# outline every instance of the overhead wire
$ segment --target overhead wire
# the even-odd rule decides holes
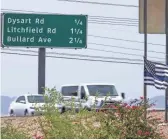
[[[141,43],[145,43],[143,41],[131,40],[124,39],[116,38],[113,37],[101,36],[89,34],[88,36],[99,38],[110,39],[114,40],[118,40],[130,42]],[[163,44],[149,43],[147,44],[160,46],[166,46]]]
[[[112,21],[106,20],[108,21],[102,20],[95,20],[95,17],[97,16],[88,16],[93,18],[90,19],[93,19],[94,17],[94,20],[90,20],[89,18],[88,23],[95,24],[105,24],[109,25],[124,26],[130,26],[134,27],[138,26],[134,23],[129,23],[132,21],[128,22],[127,19],[121,18],[114,19],[116,20],[114,21],[110,20]],[[21,10],[7,9],[1,9],[5,11],[6,11],[10,12],[8,11],[17,12],[15,11],[20,12],[27,12],[36,13],[36,15],[38,11],[33,11]],[[49,14],[53,14],[55,13],[44,12],[40,12],[38,13]],[[109,18],[116,18],[114,17],[106,17]],[[60,13],[56,13],[54,14],[59,14],[60,16]],[[99,19],[98,17],[97,19]],[[117,21],[118,19],[118,23]]]
[[[120,52],[109,50],[98,49],[92,48],[88,48],[86,49],[91,50],[103,52],[107,52],[111,53],[120,54],[131,56],[136,56],[143,57],[143,55],[136,54],[130,53],[126,53]],[[152,58],[165,60],[163,59],[165,58],[156,57],[148,56],[148,58]]]
[[[12,12],[25,12],[37,14],[37,13],[41,14],[39,13],[44,14],[52,14],[65,15],[65,14],[58,13],[54,12],[44,12],[40,11],[28,10],[12,9],[10,9],[2,8],[1,11],[3,14],[3,11]],[[100,18],[111,18],[124,19],[135,20],[139,20],[135,18],[126,18],[120,17],[122,18],[119,17],[107,16],[108,17],[104,16],[97,16],[93,15],[95,16],[89,15],[87,16],[90,18],[97,18],[95,17]]]
[[[96,43],[89,42],[89,44],[101,46],[111,47],[116,48],[121,48],[127,50],[131,50],[142,51],[143,53],[143,50],[141,49],[131,48],[118,46],[110,45],[106,44]],[[168,54],[163,53],[165,52],[161,52],[150,50],[148,52],[156,53],[168,55]]]
[[[127,24],[122,23],[124,24],[120,23],[115,22],[117,23],[113,22],[115,23],[111,22],[104,22],[94,21],[90,21],[87,23],[96,24],[102,24],[109,25],[122,26],[127,26],[134,27],[138,27],[138,25],[130,24],[127,23]]]
[[[117,4],[109,3],[95,2],[88,1],[84,0],[86,1],[74,0],[56,0],[58,1],[71,2],[78,3],[91,4],[100,5],[113,6],[125,7],[138,8],[138,6],[136,5],[131,5]]]
[[[103,60],[89,59],[78,58],[64,57],[52,56],[46,55],[46,57],[54,58],[67,59],[76,60],[91,61],[95,62],[93,61],[97,62],[95,61],[100,62],[117,63],[119,63],[122,64],[120,63],[127,64],[132,64],[143,65],[143,63],[139,63],[135,62],[137,63],[130,62],[116,61]],[[28,54],[18,53],[4,52],[0,52],[3,54],[12,54],[17,55],[32,56],[37,56],[39,55],[32,54]]]
[[[46,52],[46,54],[50,54],[63,55],[71,56],[86,57],[94,58],[109,59],[123,60],[134,61],[144,61],[141,59],[133,59],[125,58],[111,57],[98,56],[94,55],[87,55],[79,54],[65,53],[50,52]],[[27,52],[38,53],[38,51],[29,50],[17,49],[13,49],[12,49],[7,48],[2,50],[5,50],[14,51]]]
[[[138,22],[139,20],[140,19],[132,18],[127,18],[121,17],[123,18],[117,17],[109,16],[111,17],[103,16],[89,16],[91,20],[92,19],[104,19],[102,20],[107,19],[105,20],[113,19],[117,19],[122,20],[122,19],[130,21],[134,21]]]
[[[115,51],[109,50],[97,49],[91,48],[87,48],[87,50],[91,50],[104,52],[108,52],[112,53],[125,55],[130,56],[136,56],[137,57],[138,56],[142,58],[143,58],[143,55],[141,55],[133,53],[127,53]],[[159,59],[160,61],[160,59],[164,60],[164,58],[156,57],[149,56],[147,57],[152,58]],[[27,51],[28,51],[28,50],[27,49]]]

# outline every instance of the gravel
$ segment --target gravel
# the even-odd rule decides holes
[[[160,112],[158,111],[154,111],[156,112],[152,112],[148,114],[151,115],[157,118],[161,119],[161,122],[158,127],[161,133],[163,133],[164,136],[167,140],[168,138],[168,123],[165,123],[165,112],[161,111]]]
[[[5,126],[5,122],[7,121],[11,121],[14,126],[18,127],[18,126],[24,131],[30,132],[29,133],[29,135],[34,135],[36,133],[40,133],[40,127],[37,123],[37,117],[5,117],[1,118],[1,127]],[[165,112],[161,111],[162,112],[155,111],[157,112],[150,112],[149,115],[151,115],[157,118],[160,118],[161,119],[161,123],[158,126],[159,131],[162,132],[163,132],[164,137],[167,139],[168,139],[168,123],[164,123],[165,116]],[[96,125],[97,127],[97,124]]]

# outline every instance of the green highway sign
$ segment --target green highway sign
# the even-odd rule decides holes
[[[39,14],[17,13],[3,13],[2,15],[1,26],[2,27],[1,32],[1,38],[2,46],[5,47],[22,47],[43,48],[87,48],[87,19],[88,19],[87,15],[66,15],[44,14]]]

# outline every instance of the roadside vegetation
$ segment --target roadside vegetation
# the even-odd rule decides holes
[[[17,129],[19,128],[17,128],[13,126],[12,126],[11,122],[6,122],[6,126],[5,127],[1,127],[1,139],[29,139],[32,138],[25,133],[27,132],[24,132]]]
[[[71,104],[72,110],[67,111],[61,114],[59,112],[55,105],[59,103],[62,99],[58,93],[55,88],[52,89],[46,89],[45,92],[46,105],[43,108],[44,112],[43,116],[38,117],[37,122],[40,127],[41,131],[41,135],[30,136],[31,138],[44,139],[150,139],[159,139],[163,137],[160,131],[158,131],[158,125],[160,122],[160,118],[155,118],[149,115],[146,119],[144,116],[144,107],[149,108],[155,104],[149,104],[149,101],[145,104],[142,96],[140,99],[136,99],[132,101],[128,104],[126,103],[109,105],[107,106],[102,106],[109,109],[105,110],[97,110],[89,111],[81,108],[77,114],[74,108],[74,101],[72,100]],[[2,128],[1,133],[1,138],[4,139],[16,139],[22,138],[20,139],[28,138],[27,135],[22,132],[17,131],[17,128],[13,128],[12,126],[7,125],[6,127]],[[38,107],[37,110],[41,110]]]

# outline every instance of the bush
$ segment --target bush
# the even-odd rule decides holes
[[[1,127],[1,139],[27,139],[31,138],[29,137],[23,132],[18,130],[17,128],[13,127],[11,123],[7,122],[6,121],[6,126],[5,127]]]
[[[84,109],[80,109],[79,113],[75,114],[74,105],[73,99],[71,103],[72,110],[66,112],[62,114],[59,113],[57,107],[54,105],[61,102],[63,103],[62,98],[55,88],[51,89],[46,89],[46,94],[45,96],[47,104],[44,107],[44,117],[39,117],[38,122],[40,124],[44,138],[55,139],[112,139],[141,138],[145,139],[150,138],[161,138],[161,135],[157,132],[157,128],[159,120],[149,115],[146,119],[144,116],[144,107],[149,108],[153,104],[149,104],[149,100],[145,105],[143,98],[139,99],[136,99],[129,104],[115,104],[107,106],[102,106],[108,108],[108,110],[96,111],[88,111]]]
[[[154,104],[149,104],[149,99],[145,105],[143,98],[141,96],[141,99],[136,99],[129,104],[121,104],[123,105],[118,104],[107,106],[109,108],[115,108],[115,112],[114,110],[109,110],[105,112],[107,115],[105,119],[104,117],[104,122],[102,119],[102,123],[104,127],[105,132],[107,135],[106,137],[108,137],[108,133],[113,132],[113,136],[114,135],[118,138],[119,138],[126,139],[124,138],[132,139],[132,138],[136,139],[141,138],[145,139],[150,138],[161,138],[161,135],[157,132],[158,128],[158,124],[160,123],[160,119],[159,118],[155,118],[151,116],[148,116],[146,119],[144,116],[145,107],[148,108],[152,106]]]

